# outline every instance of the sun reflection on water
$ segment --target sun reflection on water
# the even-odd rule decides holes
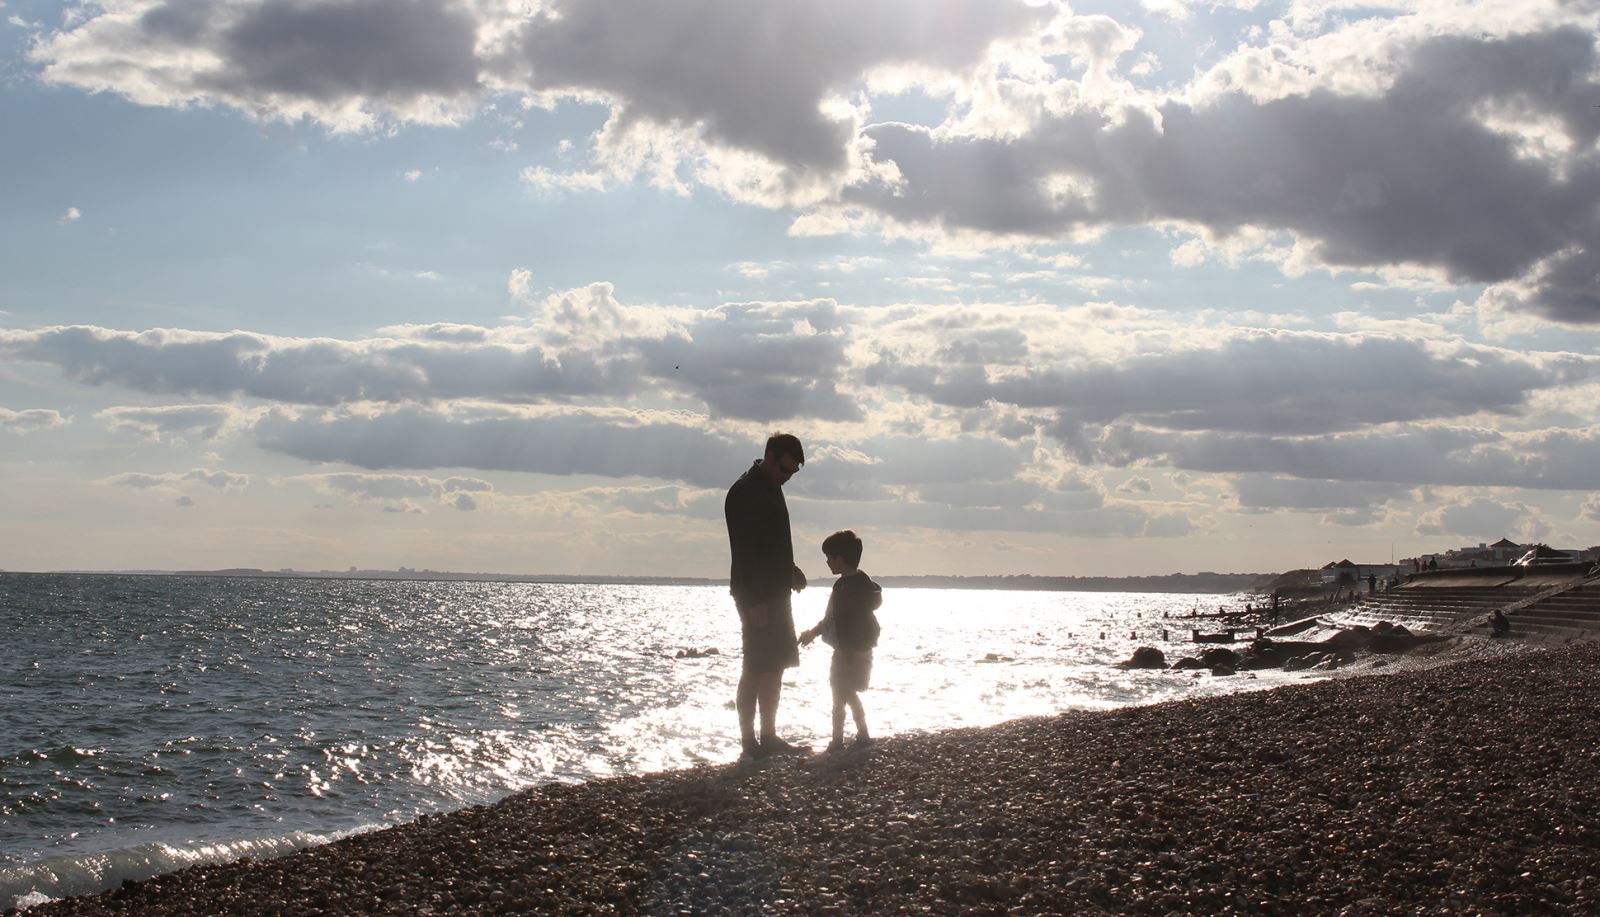
[[[544,584],[90,579],[60,589],[72,606],[51,611],[37,596],[12,603],[49,612],[5,622],[34,657],[11,686],[30,703],[0,709],[0,724],[24,752],[1,761],[0,868],[51,854],[87,855],[153,839],[188,844],[354,830],[495,799],[533,785],[732,761],[739,751],[734,696],[740,670],[738,620],[725,587]],[[1187,640],[1188,622],[1163,617],[1230,601],[1222,596],[889,589],[879,614],[883,632],[865,705],[874,735],[887,736],[1261,687],[1306,676],[1276,674],[1227,678],[1112,668],[1138,645],[1156,645],[1173,658],[1193,648],[1161,634]],[[791,741],[822,746],[830,730],[829,649],[818,642],[786,677],[778,728]],[[802,629],[820,618],[829,590],[820,584],[795,597],[795,623]],[[67,614],[81,626],[45,633],[38,627]],[[80,596],[110,583],[119,594]]]

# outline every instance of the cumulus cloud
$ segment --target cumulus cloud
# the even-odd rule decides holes
[[[728,485],[728,469],[742,467],[743,453],[734,444],[707,431],[696,417],[636,416],[627,412],[565,412],[523,413],[509,410],[443,411],[406,407],[382,412],[269,412],[253,428],[258,444],[267,451],[316,462],[339,462],[371,470],[394,469],[471,468],[487,471],[516,471],[555,475],[637,476],[686,481],[702,486]]]
[[[148,393],[251,398],[288,403],[330,406],[362,401],[396,402],[476,399],[516,403],[607,400],[666,390],[702,400],[714,414],[763,422],[802,416],[834,420],[857,419],[860,409],[837,389],[846,367],[846,329],[833,302],[735,303],[702,310],[669,310],[623,305],[606,282],[548,296],[531,324],[490,329],[456,324],[410,325],[383,329],[390,337],[356,340],[280,337],[240,331],[221,333],[165,329],[131,332],[82,325],[0,331],[0,359],[57,365],[67,377],[92,385],[110,384]]]
[[[1508,533],[1527,534],[1548,529],[1537,517],[1536,511],[1521,503],[1507,503],[1482,497],[1452,503],[1429,512],[1420,517],[1416,529],[1417,533],[1423,535],[1459,535],[1486,541],[1504,536]]]
[[[1153,431],[1115,425],[1080,446],[1079,459],[1120,466],[1138,463],[1163,464],[1192,471],[1274,475],[1319,480],[1378,484],[1492,486],[1563,490],[1592,490],[1600,487],[1600,429],[1549,429],[1526,432],[1507,432],[1486,428],[1437,424],[1424,426],[1395,426],[1377,432],[1297,437]]]
[[[1219,236],[1260,229],[1291,234],[1322,264],[1353,267],[1408,265],[1434,268],[1461,282],[1528,282],[1527,307],[1560,321],[1600,321],[1592,280],[1600,252],[1600,173],[1589,155],[1599,129],[1591,110],[1600,97],[1593,28],[1559,27],[1525,34],[1441,35],[1394,43],[1372,85],[1340,86],[1331,68],[1289,91],[1263,96],[1256,86],[1199,94],[1194,99],[1149,97],[1101,105],[1070,99],[1044,109],[1024,135],[1011,138],[902,124],[867,127],[876,159],[894,165],[894,181],[854,185],[843,198],[898,223],[1057,239],[1129,224],[1185,224]],[[1526,155],[1523,130],[1502,127],[1492,113],[1514,111],[1516,128],[1532,120],[1554,139],[1544,158]]]
[[[1103,14],[1076,15],[1064,6],[978,0],[884,0],[864,6],[835,0],[764,4],[713,0],[667,5],[608,0],[555,0],[534,4],[407,0],[114,0],[90,7],[38,40],[30,54],[44,80],[158,105],[224,104],[263,118],[317,120],[335,130],[461,120],[501,93],[549,107],[570,99],[610,109],[586,164],[567,173],[532,165],[523,176],[538,188],[594,188],[640,176],[681,192],[699,183],[761,205],[802,206],[797,231],[842,231],[873,223],[893,234],[1060,242],[1131,225],[1161,225],[1215,240],[1262,239],[1296,265],[1400,269],[1499,286],[1508,306],[1564,322],[1600,322],[1594,276],[1600,272],[1600,171],[1595,162],[1596,36],[1590,3],[1441,3],[1337,17],[1320,4],[1296,4],[1283,22],[1220,54],[1187,83],[1146,90],[1126,80],[1123,63],[1140,48],[1140,29]],[[945,102],[949,116],[940,124],[870,123],[873,100],[913,88]],[[1127,72],[1153,67],[1147,54]]]
[[[1285,509],[1296,511],[1338,511],[1342,513],[1370,508],[1406,496],[1408,489],[1400,485],[1339,480],[1302,479],[1250,473],[1233,478],[1231,482],[1238,505],[1245,510],[1271,511]],[[1370,513],[1359,513],[1363,520],[1370,520]]]
[[[70,207],[59,217],[58,222],[64,225],[80,220],[82,215],[80,210],[76,207]]]
[[[162,490],[175,490],[190,484],[196,484],[221,491],[243,491],[250,483],[250,475],[203,468],[197,468],[186,472],[146,473],[138,472],[126,472],[103,479],[100,483],[108,485],[143,490],[153,489]]]
[[[489,494],[495,489],[488,481],[465,477],[434,478],[417,475],[355,473],[326,473],[293,476],[285,480],[308,483],[323,493],[341,496],[357,501],[388,502],[390,506],[399,505],[415,509],[412,498],[433,500],[463,511],[476,510],[477,503],[472,494]]]
[[[188,404],[165,406],[131,406],[107,408],[94,415],[114,432],[130,432],[152,440],[188,435],[195,435],[205,439],[215,439],[224,429],[241,421],[248,414],[235,406],[224,404]]]
[[[337,130],[357,130],[390,121],[448,122],[470,111],[482,95],[481,64],[475,53],[482,24],[468,7],[446,0],[343,0],[315,3],[281,0],[234,3],[206,0],[122,0],[104,3],[42,39],[32,53],[46,81],[90,90],[118,92],[141,104],[179,106],[200,102],[228,105],[259,117],[295,120],[310,116]]]
[[[1578,512],[1578,517],[1583,520],[1600,521],[1600,495],[1591,494],[1585,499]]]
[[[20,411],[0,407],[0,430],[10,433],[21,435],[60,427],[70,423],[70,418],[57,411],[49,409],[28,409]]]
[[[1384,423],[1467,416],[1481,412],[1517,413],[1535,390],[1578,382],[1600,372],[1600,360],[1568,354],[1537,355],[1460,343],[1443,346],[1427,340],[1380,335],[1242,331],[1215,337],[1215,341],[1100,361],[997,372],[994,362],[1005,358],[990,349],[963,356],[952,346],[933,358],[883,351],[868,377],[946,405],[969,408],[991,401],[1056,412],[1055,434],[1064,441],[1077,442],[1084,427],[1124,420],[1165,429],[1307,434],[1361,429]],[[1014,343],[1010,363],[1020,363],[1021,346]]]
[[[114,91],[149,105],[224,104],[263,118],[313,118],[339,131],[399,122],[446,122],[461,118],[494,92],[520,92],[534,99],[571,97],[609,102],[619,135],[642,123],[685,132],[697,142],[750,154],[798,173],[839,171],[858,127],[854,119],[826,103],[876,68],[902,63],[949,71],[969,66],[996,40],[1047,20],[1051,11],[1016,2],[888,0],[863,7],[838,0],[807,0],[771,5],[705,0],[669,7],[616,0],[558,0],[537,4],[456,3],[451,0],[249,0],[232,4],[218,0],[125,0],[104,3],[42,39],[31,54],[46,80],[94,91]]]

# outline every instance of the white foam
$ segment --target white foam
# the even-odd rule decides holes
[[[382,826],[329,834],[298,832],[280,836],[210,843],[200,842],[178,845],[158,842],[84,855],[50,857],[23,867],[0,868],[0,907],[28,908],[62,898],[96,894],[116,887],[125,881],[139,881],[205,863],[221,863],[246,858],[268,859]]]

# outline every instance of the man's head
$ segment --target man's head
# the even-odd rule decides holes
[[[774,433],[767,441],[762,464],[776,484],[783,485],[804,465],[805,460],[803,448],[798,437],[787,433]]]

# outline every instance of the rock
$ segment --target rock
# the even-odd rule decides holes
[[[1174,670],[1200,670],[1207,667],[1199,659],[1187,656],[1181,658],[1170,667]]]
[[[1213,676],[1221,677],[1237,675],[1237,670],[1233,666],[1225,664],[1218,664],[1210,667],[1210,671]]]
[[[1232,649],[1221,647],[1214,647],[1207,649],[1200,654],[1200,660],[1206,667],[1215,668],[1219,666],[1225,666],[1236,669],[1240,660],[1239,654]]]
[[[1120,669],[1163,669],[1167,667],[1164,653],[1159,649],[1148,646],[1142,646],[1135,649],[1130,659],[1117,665]]]

